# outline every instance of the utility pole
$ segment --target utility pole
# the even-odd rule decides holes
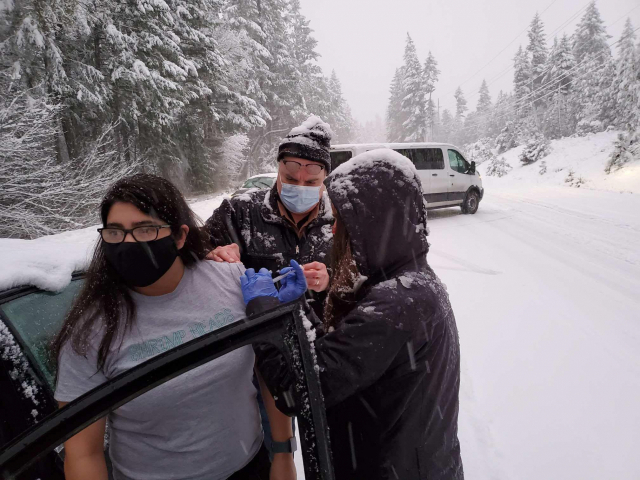
[[[440,122],[441,119],[440,114],[440,110],[439,99],[438,97],[437,108],[437,114]]]
[[[429,137],[429,141],[433,141],[433,124],[434,126],[433,117],[433,111],[431,110],[432,104],[432,92],[429,92],[429,109],[431,114],[430,117],[430,124]]]

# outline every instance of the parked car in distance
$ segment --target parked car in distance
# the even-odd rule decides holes
[[[231,196],[232,198],[239,195],[243,194],[252,189],[271,189],[275,182],[277,177],[277,173],[263,173],[251,177],[246,180],[238,190],[234,192]]]
[[[378,143],[374,144],[352,144],[332,145],[331,150],[332,170],[358,154],[377,149],[388,148],[400,153],[411,160],[418,171],[428,209],[444,208],[455,206],[460,206],[463,213],[475,214],[484,195],[484,191],[480,174],[476,171],[475,162],[469,163],[454,145],[443,143]]]

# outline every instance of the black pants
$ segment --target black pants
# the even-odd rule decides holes
[[[271,463],[268,452],[263,443],[260,449],[251,462],[228,478],[228,480],[269,480],[269,478]]]

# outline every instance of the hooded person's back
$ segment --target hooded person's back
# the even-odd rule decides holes
[[[334,330],[315,341],[330,429],[336,479],[462,479],[463,474],[457,430],[459,382],[460,378],[458,333],[446,290],[427,263],[426,213],[419,176],[411,162],[393,150],[379,149],[357,156],[334,171],[325,183],[331,200],[349,235],[351,252],[361,278],[354,307],[336,323]]]
[[[325,182],[330,199],[350,239],[350,251],[359,275],[353,282],[353,287],[329,331],[314,341],[328,420],[336,479],[362,480],[395,479],[403,480],[462,479],[463,473],[457,429],[460,370],[458,333],[446,290],[427,263],[426,213],[420,181],[412,163],[400,154],[388,149],[379,149],[357,156],[334,171]],[[279,354],[270,346],[255,346],[260,370],[275,398],[288,388],[286,369]]]

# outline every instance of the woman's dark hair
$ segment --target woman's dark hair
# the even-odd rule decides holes
[[[86,355],[89,338],[99,330],[102,337],[98,348],[97,365],[99,371],[103,370],[110,348],[119,334],[131,328],[135,319],[136,309],[128,287],[117,272],[106,259],[104,251],[103,242],[99,241],[95,248],[91,262],[87,271],[84,285],[66,318],[61,330],[54,340],[52,346],[52,356],[57,361],[64,345],[69,342],[76,353]],[[141,211],[170,225],[173,237],[179,235],[181,226],[186,225],[189,229],[184,246],[178,252],[185,266],[189,267],[205,257],[211,249],[208,235],[201,227],[201,222],[188,205],[180,191],[168,180],[149,174],[136,174],[120,180],[111,186],[100,205],[100,214],[103,226],[106,226],[108,214],[114,203],[122,202],[131,204]]]
[[[355,261],[352,254],[350,236],[342,219],[338,212],[334,212],[335,224],[335,232],[333,239],[330,264],[332,273],[332,279],[324,309],[324,326],[326,331],[338,324],[342,318],[348,314],[356,305],[358,292],[354,291],[359,274]]]

